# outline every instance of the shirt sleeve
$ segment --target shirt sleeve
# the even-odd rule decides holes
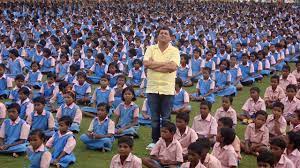
[[[25,140],[27,139],[29,135],[30,127],[27,123],[23,123],[21,130],[20,137],[20,139]]]
[[[110,120],[108,124],[108,134],[114,134],[115,132],[115,125],[114,121]]]
[[[114,96],[112,92],[113,91],[110,91],[109,96],[108,100],[109,98],[109,102],[113,102],[114,100]]]
[[[132,72],[132,68],[130,71],[129,69],[128,77],[131,78],[133,77]]]
[[[55,125],[54,118],[52,113],[49,114],[48,123],[48,129],[54,128]]]
[[[3,122],[0,129],[0,138],[5,138],[5,123]]]
[[[227,77],[227,82],[231,82],[231,75],[229,71]]]
[[[24,62],[22,58],[20,58],[19,61],[21,68],[24,68],[25,66]]]
[[[0,119],[4,119],[6,116],[7,111],[6,106],[2,103],[0,103]]]
[[[31,126],[32,124],[32,114],[31,113],[27,116],[26,120],[27,124]]]
[[[269,145],[269,133],[268,129],[265,129],[265,133],[263,134],[262,141],[261,143],[267,146]]]
[[[261,71],[263,69],[262,64],[262,62],[259,62],[258,67],[258,71]]]
[[[229,166],[237,166],[238,161],[237,160],[237,153],[236,155],[235,151],[231,151],[233,152],[228,153],[228,162]]]
[[[175,63],[178,67],[180,63],[180,57],[179,50],[176,48],[174,52],[174,56],[172,53],[173,56],[171,60],[170,61],[176,62]]]
[[[91,68],[89,70],[93,72],[95,71],[95,64],[93,64]]]
[[[210,134],[213,135],[217,135],[217,126],[218,128],[217,121],[214,119],[213,118],[210,128]]]
[[[51,58],[51,67],[54,67],[55,65],[55,59],[53,58]]]
[[[46,147],[51,148],[52,148],[54,140],[54,135],[47,141],[46,146]]]
[[[150,155],[153,155],[158,157],[160,149],[162,144],[161,145],[162,141],[160,139],[155,145],[152,150],[151,149]]]
[[[120,116],[120,107],[119,109],[120,106],[121,105],[117,106],[118,107],[114,110],[114,114],[117,116]]]
[[[76,139],[75,141],[74,137],[69,137],[71,138],[68,138],[67,142],[63,150],[68,154],[72,153],[72,152],[74,149],[76,145]]]
[[[57,120],[61,118],[62,114],[62,110],[60,106],[57,110],[56,116]]]
[[[237,77],[241,77],[242,75],[241,69],[239,67],[237,70]]]
[[[95,102],[96,100],[96,93],[97,89],[95,89],[93,93],[92,98],[91,97],[92,102]]]
[[[177,162],[181,162],[182,164],[183,160],[183,154],[182,156],[183,151],[181,146],[182,145],[178,144],[176,152],[176,160]]]
[[[31,113],[32,112],[34,111],[34,105],[31,103],[30,102],[27,106],[26,111],[26,117],[28,117]]]
[[[139,107],[135,108],[133,117],[138,117],[139,115]]]
[[[146,78],[145,71],[143,69],[141,76],[142,79],[145,79]]]
[[[9,77],[7,77],[7,86],[8,88],[12,88],[13,86],[13,79]]]
[[[270,69],[270,64],[269,60],[266,60],[265,63],[265,69]]]
[[[93,119],[90,124],[88,130],[89,132],[93,132],[93,127],[95,120],[96,119]]]
[[[250,65],[249,63],[250,69],[250,73],[254,73],[254,67],[252,63]]]
[[[87,94],[90,94],[91,92],[91,86],[90,84],[86,91]]]
[[[41,158],[40,167],[41,168],[49,168],[51,160],[51,153],[49,151],[45,151],[47,152],[44,152]]]
[[[79,125],[81,123],[82,117],[82,111],[78,108],[76,111],[75,117],[74,118],[74,122],[78,123]]]
[[[56,66],[56,73],[58,74],[60,72],[59,65],[58,63]]]
[[[189,103],[190,101],[189,100],[189,96],[187,92],[185,90],[184,92],[184,103]]]
[[[213,80],[210,85],[210,90],[213,90],[215,87],[215,82]]]
[[[249,111],[248,105],[249,103],[249,98],[244,104],[242,107],[242,110],[247,111]]]
[[[244,134],[244,138],[247,142],[247,140],[250,140],[250,129],[251,129],[249,125],[246,127],[246,129]]]

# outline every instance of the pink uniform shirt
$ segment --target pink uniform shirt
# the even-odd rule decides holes
[[[249,140],[252,143],[258,144],[262,144],[268,146],[269,144],[269,132],[268,128],[264,125],[260,128],[257,130],[256,131],[255,125],[256,124],[252,123],[247,126],[244,137],[245,137],[245,140]]]
[[[217,122],[215,118],[210,114],[208,114],[208,116],[204,119],[202,119],[201,115],[199,115],[195,116],[193,121],[192,128],[193,129],[194,129],[197,134],[202,136],[207,137],[209,135],[217,135]]]
[[[194,142],[198,139],[198,135],[197,134],[194,130],[187,126],[185,132],[181,135],[180,131],[178,130],[180,129],[177,129],[175,134],[174,137],[176,139],[180,142],[181,146],[182,146],[183,154],[187,154],[188,151],[187,150],[188,146],[193,142]]]
[[[237,155],[232,145],[226,145],[222,147],[219,142],[216,142],[214,146],[212,151],[212,155],[213,155],[221,162],[222,168],[230,168],[232,166],[237,166],[238,162],[237,157]]]
[[[142,168],[142,160],[136,156],[131,153],[130,153],[124,162],[122,166],[120,155],[118,154],[114,156],[113,157],[111,161],[110,168]]]

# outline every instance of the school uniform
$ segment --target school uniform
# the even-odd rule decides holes
[[[261,73],[258,73],[260,71],[261,72],[263,70],[263,66],[261,61],[257,60],[253,62],[250,63],[252,63],[254,68],[254,72],[253,77],[256,79],[262,79],[263,77]]]
[[[95,117],[91,122],[88,131],[93,133],[95,134],[99,134],[103,135],[112,134],[112,136],[115,132],[115,125],[113,121],[107,117],[102,121],[100,121],[98,117]],[[80,140],[85,144],[86,144],[87,148],[94,150],[99,149],[104,149],[110,151],[111,151],[112,145],[114,140],[113,136],[109,138],[94,139],[90,137],[86,134],[84,134],[80,136]]]
[[[182,168],[190,168],[190,164],[192,164],[190,162],[186,162],[184,163],[179,167]],[[201,163],[200,159],[199,161],[195,168],[207,168]]]
[[[241,77],[242,75],[242,73],[240,67],[237,65],[235,65],[234,68],[230,68],[228,71],[230,72],[231,76],[231,83],[232,85],[236,83],[237,79]]]
[[[64,96],[64,95],[60,90],[57,94],[53,95],[53,97],[51,98],[49,102],[52,104],[55,104],[56,109],[57,108],[61,106],[61,105],[65,103]],[[50,108],[48,106],[44,108],[47,109],[49,112]]]
[[[12,88],[13,84],[13,79],[9,77],[7,77],[4,73],[2,77],[0,77],[0,96],[3,96],[8,97],[10,92],[11,91],[7,88]]]
[[[139,114],[139,118],[138,120],[140,125],[144,125],[150,127],[151,127],[151,114],[150,108],[148,103],[147,98],[146,98],[143,103],[142,110],[142,112],[146,112],[146,114],[150,116],[150,117],[149,119],[145,119],[142,114]]]
[[[42,73],[46,73],[49,72],[54,73],[55,71],[55,67],[54,69],[55,63],[55,59],[51,56],[47,58],[45,57],[43,57],[40,62],[41,69],[40,69]]]
[[[278,122],[275,119],[273,114],[270,115],[269,114],[266,122],[266,125],[269,130],[269,133],[272,135],[277,136],[284,135],[286,134],[287,124],[287,123],[284,117],[282,116],[279,118],[278,123],[279,121],[279,126],[281,134],[280,135],[276,133],[274,128],[275,124],[275,122]]]
[[[215,118],[210,114],[208,114],[208,116],[204,119],[199,115],[195,116],[193,121],[192,126],[191,128],[195,130],[195,131],[198,135],[199,136],[207,137],[209,135],[217,135],[217,122]]]
[[[144,97],[147,97],[147,94],[145,92],[147,85],[147,78],[143,79],[145,80],[142,80],[141,84],[139,88],[140,89],[135,90],[135,94],[137,97],[142,95],[143,93]]]
[[[125,168],[141,168],[142,166],[142,160],[136,156],[131,153],[127,156],[127,157],[125,161],[124,161],[122,165],[121,161],[120,156],[119,154],[113,156],[113,157],[110,164],[110,168],[122,168],[120,167]]]
[[[139,114],[139,107],[133,102],[131,102],[129,106],[125,105],[125,103],[123,102],[115,109],[114,114],[117,116],[119,116],[119,120],[117,124],[116,122],[116,127],[117,129],[122,128],[124,127],[132,122],[134,118],[138,118]],[[114,136],[119,137],[126,135],[137,135],[137,130],[138,132],[139,125],[137,125],[122,131],[122,133]]]
[[[246,102],[244,104],[242,108],[243,111],[244,109],[244,115],[249,117],[251,118],[255,118],[255,114],[256,112],[261,110],[266,111],[266,107],[265,103],[263,99],[259,97],[257,101],[255,102],[252,98],[248,98]]]
[[[84,69],[84,61],[82,59],[78,59],[77,61],[73,59],[70,61],[70,65],[74,64],[77,65],[80,69]]]
[[[248,62],[246,63],[248,64],[244,65],[241,63],[239,66],[240,70],[241,68],[242,76],[241,83],[244,85],[251,85],[254,81],[255,79],[250,75],[254,73],[254,68],[253,64],[252,64]]]
[[[295,97],[290,101],[288,98],[289,97],[286,97],[282,99],[281,102],[282,103],[284,104],[283,116],[287,119],[288,118],[292,115],[293,115],[296,110],[300,110],[300,100]]]
[[[177,127],[177,129],[175,134],[174,135],[174,139],[176,139],[180,142],[182,149],[183,154],[186,155],[188,152],[188,147],[191,143],[195,142],[198,138],[198,136],[196,132],[191,128],[188,126],[186,126],[186,128],[183,134],[182,135]]]
[[[140,85],[142,81],[142,80],[146,78],[144,70],[141,68],[137,69],[137,70],[134,68],[130,69],[129,72],[128,77],[132,79],[127,83],[130,85],[136,86],[140,86]]]
[[[210,78],[206,79],[208,80],[203,79],[199,79],[199,80],[196,86],[196,89],[199,89],[200,93],[195,93],[191,95],[195,97],[203,96],[209,92],[209,91],[214,89],[215,87],[215,82]],[[204,100],[211,102],[209,103],[214,103],[215,101],[215,97],[213,93],[203,98],[206,99]]]
[[[282,154],[280,159],[278,163],[276,164],[274,168],[296,168],[294,164],[288,157],[283,154]]]
[[[13,102],[15,102],[19,101],[19,93],[18,92],[20,88],[17,87],[19,86],[15,86],[10,92],[8,99],[9,99]]]
[[[59,89],[58,88],[55,83],[53,83],[50,85],[46,82],[44,83],[43,84],[40,90],[40,94],[46,98],[47,99],[49,99],[58,92]]]
[[[123,89],[125,89],[127,86],[125,83],[122,88],[122,89],[118,89],[118,86],[117,85],[112,88],[111,93],[113,95],[114,99],[112,106],[115,108],[121,103],[122,103],[122,93]]]
[[[19,116],[20,118],[25,120],[25,118],[27,118],[34,109],[34,105],[32,103],[29,98],[25,99],[22,103],[21,100],[18,100],[17,102],[20,106],[20,111]]]
[[[175,161],[183,163],[182,148],[180,142],[174,138],[173,139],[171,143],[167,146],[165,141],[163,138],[159,138],[159,139],[151,151],[150,154],[151,155],[158,157],[159,159]],[[158,165],[161,165],[159,164],[161,163],[157,162]]]
[[[77,78],[76,73],[73,75],[69,73],[65,76],[64,81],[68,82],[68,84],[72,85],[77,82]]]
[[[28,116],[26,120],[26,121],[31,127],[31,131],[35,130],[36,129],[41,129],[44,133],[47,136],[45,137],[50,137],[54,134],[54,129],[55,125],[54,118],[51,112],[45,111],[45,110],[40,114],[39,114],[35,111],[31,112]],[[53,129],[53,130],[49,130],[49,129]]]
[[[262,144],[266,146],[270,145],[269,144],[269,129],[264,125],[260,128],[257,130],[256,131],[255,124],[256,123],[250,123],[246,128],[244,136],[246,142],[247,140],[251,143],[258,144]]]
[[[216,93],[217,96],[223,96],[230,95],[234,94],[234,96],[237,92],[236,87],[230,84],[231,82],[231,76],[230,72],[225,70],[222,72],[219,70],[217,70],[214,75],[214,78],[216,87],[226,87],[226,88],[221,90],[217,92]],[[229,85],[226,84],[229,83]]]
[[[76,141],[72,132],[70,131],[69,131],[63,135],[61,135],[60,131],[58,131],[47,141],[46,146],[46,147],[51,148],[53,148],[52,155],[51,164],[59,156],[61,152],[65,151],[67,155],[66,155],[60,159],[58,163],[61,167],[65,168],[69,166],[70,164],[75,163],[76,159],[75,154],[74,156],[73,151],[76,145]]]
[[[200,73],[201,71],[202,60],[200,56],[197,60],[193,55],[192,57],[189,61],[189,70],[188,75],[193,76],[196,74]],[[194,82],[198,81],[200,79],[201,75],[200,74],[196,76],[191,79]]]
[[[203,163],[202,164],[207,168],[220,168],[222,167],[221,163],[216,157],[211,154],[207,153],[207,154]]]
[[[1,101],[0,103],[0,119],[5,119],[6,117],[7,110],[5,104],[4,105]]]
[[[184,86],[188,84],[186,81],[188,78],[189,77],[193,75],[191,74],[190,73],[189,69],[190,69],[188,65],[187,65],[184,67],[183,67],[180,65],[177,69],[176,75],[178,79],[179,77],[183,82],[183,84]]]
[[[281,60],[283,61],[275,65],[275,69],[278,71],[281,71],[283,67],[285,64],[284,60],[284,56],[278,52],[276,50],[274,53],[270,52],[270,56],[271,54],[274,58],[276,62],[276,63],[280,60]]]
[[[113,74],[107,73],[107,74],[109,77],[109,87],[111,87],[111,88],[115,86],[116,86],[117,82],[118,76],[122,74],[121,73],[117,73]]]
[[[45,147],[43,143],[42,145],[35,150],[30,146],[28,147],[26,152],[29,160],[30,162],[30,168],[37,168],[35,167],[44,168],[48,168],[50,167],[51,157],[52,157],[51,154],[46,147]]]
[[[68,74],[69,64],[70,63],[63,63],[65,64],[60,63],[56,65],[56,73],[58,74],[58,78],[61,79],[62,79]]]
[[[269,60],[267,59],[263,59],[262,61],[261,59],[262,65],[261,75],[265,75],[269,76],[271,72],[270,68],[271,70],[271,65]]]
[[[58,108],[56,116],[57,120],[64,116],[68,116],[71,117],[72,121],[72,123],[70,127],[69,128],[70,131],[75,131],[79,132],[80,130],[80,125],[82,118],[82,112],[79,107],[74,103],[73,103],[70,105],[64,104]],[[58,120],[56,123],[56,127],[58,130]]]
[[[40,71],[40,70],[35,71],[37,72],[33,72],[31,69],[27,75],[26,74],[25,81],[27,81],[29,85],[35,88],[36,88],[40,89],[42,85],[42,78],[43,76],[41,72]]]
[[[17,57],[15,60],[9,59],[7,64],[8,72],[10,73],[7,73],[7,76],[14,77],[19,74],[23,74],[23,69],[25,66],[23,59],[21,57]]]
[[[85,97],[89,96],[89,95],[91,92],[91,85],[89,83],[85,82],[81,85],[77,83],[74,84],[72,89],[76,94],[76,100],[81,99]]]
[[[173,101],[173,105],[172,109],[175,110],[181,108],[182,108],[185,103],[189,103],[189,96],[187,92],[183,89],[181,88],[178,93],[176,90],[175,93]],[[192,110],[191,109],[191,106],[189,105],[188,104],[188,109]]]
[[[238,124],[237,123],[237,114],[235,110],[236,109],[234,109],[230,106],[228,110],[226,112],[223,107],[221,107],[216,110],[214,118],[215,118],[217,122],[220,118],[226,117],[230,117],[232,120],[234,125]]]
[[[27,144],[26,141],[28,137],[29,133],[30,127],[25,121],[18,117],[15,121],[13,121],[9,119],[5,119],[2,124],[0,130],[0,138],[3,138],[4,140],[4,145],[12,144],[20,140],[25,140],[25,142],[21,144],[14,146],[10,147],[7,149],[3,151],[0,151],[0,153],[14,153],[25,152],[27,148]]]
[[[202,62],[201,68],[206,67],[210,68],[213,73],[216,69],[216,65],[215,62],[211,59],[207,61],[205,58]]]
[[[237,155],[232,145],[226,145],[222,147],[220,143],[218,142],[216,142],[214,146],[212,151],[212,155],[214,156],[221,162],[222,168],[229,168],[233,166],[236,166],[237,168],[238,164]]]
[[[286,91],[286,87],[290,84],[297,85],[297,81],[296,77],[292,74],[290,73],[286,79],[283,79],[282,75],[281,74],[279,81],[279,85],[277,86],[281,87],[284,91]]]
[[[93,57],[89,58],[88,59],[87,57],[83,59],[84,64],[84,68],[85,70],[89,70],[94,64],[95,63],[95,59]]]
[[[264,100],[267,101],[273,101],[271,102],[279,101],[284,98],[285,98],[285,93],[283,89],[281,87],[277,86],[275,90],[272,89],[272,86],[271,86],[267,87],[267,88],[264,94]]]
[[[300,71],[298,72],[296,68],[294,71],[293,70],[291,74],[295,76],[297,81],[298,81],[298,85],[300,82]]]
[[[295,149],[289,154],[287,154],[287,149],[285,149],[284,154],[284,155],[292,161],[295,166],[295,168],[296,168],[300,167],[300,153],[299,149]]]

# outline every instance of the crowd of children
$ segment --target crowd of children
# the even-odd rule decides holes
[[[26,151],[31,167],[47,167],[51,164],[57,167],[66,167],[77,161],[73,151],[76,146],[75,134],[79,133],[83,115],[93,117],[88,130],[83,130],[80,140],[91,150],[111,151],[115,138],[118,138],[118,154],[111,159],[111,168],[127,167],[134,168],[148,167],[217,168],[237,167],[242,160],[241,153],[257,156],[257,164],[261,167],[283,167],[300,168],[300,61],[300,12],[299,7],[289,4],[280,4],[238,3],[198,2],[194,4],[144,1],[125,1],[101,2],[94,6],[85,6],[80,2],[72,3],[51,1],[52,3],[9,2],[0,4],[0,98],[6,102],[0,101],[0,153],[10,153],[15,157]],[[151,150],[150,156],[141,159],[133,154],[133,138],[139,138],[139,126],[151,126],[151,113],[146,96],[147,72],[143,65],[143,56],[148,46],[156,44],[157,29],[163,25],[169,26],[171,32],[172,44],[180,50],[180,66],[178,67],[172,113],[176,114],[176,124],[168,122],[161,125],[161,137]],[[249,97],[240,110],[232,107],[233,98],[244,87],[260,81],[266,76],[270,76],[270,85],[264,93],[264,97],[259,97],[262,91],[257,87],[251,87]],[[197,101],[200,105],[199,114],[193,118],[192,126],[188,127],[190,119],[189,112],[199,110],[191,108],[190,101]],[[243,141],[236,135],[235,130],[238,120],[247,125]],[[211,110],[217,96],[222,97],[222,106],[213,114]],[[135,101],[138,97],[145,98],[141,114]],[[195,87],[196,93],[189,93],[182,87]],[[272,114],[267,114],[266,109],[271,109]],[[296,69],[290,70],[295,61]]]

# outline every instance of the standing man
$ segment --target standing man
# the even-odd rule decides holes
[[[148,47],[145,54],[143,63],[147,71],[147,86],[146,91],[150,110],[152,114],[152,143],[147,146],[147,149],[151,149],[160,138],[160,118],[162,118],[162,122],[163,124],[170,119],[171,113],[171,109],[173,101],[175,90],[175,86],[176,70],[179,65],[180,59],[179,50],[170,44],[171,38],[171,30],[167,27],[163,27],[158,30],[158,44]]]

